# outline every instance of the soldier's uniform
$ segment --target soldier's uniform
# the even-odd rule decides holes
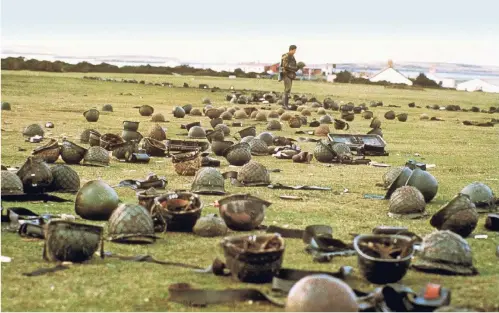
[[[298,70],[296,60],[293,55],[288,54],[290,53],[286,53],[282,55],[281,62],[282,79],[284,82],[284,91],[283,106],[288,109],[288,101],[292,86],[292,82],[296,77],[296,71]]]

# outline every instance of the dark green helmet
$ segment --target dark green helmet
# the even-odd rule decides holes
[[[152,106],[146,105],[142,105],[139,109],[139,114],[142,116],[151,116],[154,112],[154,108]]]
[[[438,189],[438,183],[434,176],[427,172],[419,168],[413,170],[411,175],[407,181],[406,185],[415,187],[420,190],[424,197],[427,203],[433,199],[437,193]]]
[[[224,156],[231,165],[240,166],[241,166],[247,163],[251,160],[251,148],[249,144],[247,143],[239,143],[234,145],[233,145],[228,148],[224,151]]]
[[[464,238],[471,234],[476,227],[479,217],[474,205],[471,201],[468,195],[462,194],[458,194],[449,202],[440,208],[438,212],[433,215],[430,221],[431,225],[439,230],[450,230],[460,235]]]
[[[2,102],[1,105],[1,110],[11,110],[11,106],[10,103],[6,102]]]
[[[257,139],[259,139],[263,140],[266,144],[268,146],[274,145],[273,144],[274,137],[272,133],[268,132],[263,132],[256,136]]]
[[[181,107],[177,106],[174,108],[172,114],[173,112],[174,117],[179,118],[184,118],[186,114],[185,110]]]
[[[143,206],[136,204],[121,204],[112,214],[109,220],[109,226],[108,233],[111,241],[122,243],[152,243],[155,241],[156,237],[154,233],[154,227],[152,218],[150,214]]]
[[[387,120],[391,120],[395,119],[395,112],[391,110],[387,112],[384,115],[384,116]]]
[[[241,167],[238,173],[237,180],[246,186],[270,185],[270,177],[269,173],[266,168],[266,167],[259,163],[254,161],[250,161],[250,162],[246,164]]]
[[[75,171],[70,167],[64,164],[60,164],[55,166],[51,168],[53,179],[52,186],[52,190],[60,192],[77,192],[80,188],[80,180],[79,176],[76,171]]]
[[[61,158],[68,164],[78,164],[84,157],[87,150],[87,149],[77,145],[72,142],[65,140],[63,140],[62,145],[61,143],[60,150]]]
[[[216,108],[210,108],[205,111],[205,116],[209,117],[211,119],[219,118],[223,111],[220,110]]]
[[[388,215],[393,218],[407,218],[411,219],[415,218],[419,218],[425,215],[425,206],[426,204],[423,196],[417,188],[409,186],[403,186],[395,190],[395,192],[391,195],[389,203],[389,211]]]
[[[443,230],[434,232],[424,237],[421,247],[423,251],[412,266],[418,270],[427,272],[448,274],[457,275],[474,275],[479,273],[473,265],[472,251],[467,241],[457,234],[447,230]]]
[[[127,130],[123,130],[121,136],[122,139],[126,142],[134,141],[139,142],[141,141],[143,137],[141,133],[136,131]],[[122,146],[123,143],[116,143],[118,144],[114,144],[109,148],[112,149],[114,151],[118,146]]]
[[[108,220],[112,213],[118,205],[119,199],[116,191],[103,181],[99,180],[92,180],[83,185],[77,193],[75,201],[75,212],[82,218],[90,220],[97,220],[104,221]]]
[[[2,170],[1,173],[1,194],[4,195],[15,195],[22,194],[24,193],[23,184],[20,178],[14,173],[7,170]]]
[[[235,143],[231,141],[212,141],[211,145],[211,149],[214,154],[218,156],[223,156],[223,151]]]
[[[43,253],[44,260],[53,261],[57,261],[62,262],[66,261],[73,262],[82,262],[92,258],[102,240],[103,228],[99,226],[76,223],[63,220],[51,220],[47,225],[45,236],[45,243]]]
[[[385,199],[390,199],[391,196],[396,189],[406,185],[406,183],[413,171],[408,167],[403,167],[401,172],[400,173],[393,181],[389,187],[387,192],[385,196]]]
[[[42,136],[43,138],[44,132],[43,127],[38,124],[32,124],[28,126],[27,126],[23,132],[23,135],[26,136],[30,137],[37,136]]]
[[[371,122],[370,125],[371,128],[380,128],[381,126],[381,121],[376,117],[374,117]]]
[[[149,137],[159,141],[165,140],[167,139],[166,134],[164,130],[159,124],[156,124],[150,127],[148,138]]]
[[[193,231],[196,235],[204,237],[211,237],[222,236],[226,234],[228,229],[223,219],[219,217],[215,214],[209,214],[205,216],[198,219],[193,229]]]
[[[263,140],[255,138],[249,142],[250,147],[251,155],[256,156],[263,156],[268,155],[268,147],[266,143]]]
[[[461,190],[462,194],[468,195],[472,203],[474,203],[478,212],[489,212],[495,209],[494,199],[494,195],[490,187],[480,182],[473,182]]]
[[[99,118],[100,114],[98,110],[96,109],[92,109],[85,111],[83,114],[87,121],[90,122],[97,122]]]
[[[42,159],[38,157],[28,157],[24,164],[17,173],[23,184],[23,188],[26,193],[42,193],[46,190],[48,190],[52,183],[53,177],[50,169],[46,162]]]
[[[206,136],[209,142],[218,141],[223,141],[224,139],[224,133],[222,129],[217,129],[215,130],[208,130]],[[219,125],[221,125],[220,123]]]
[[[95,146],[89,148],[85,154],[83,161],[84,166],[85,165],[97,166],[104,167],[109,166],[110,160],[109,152],[105,149],[101,147]]]
[[[191,104],[187,104],[183,106],[182,107],[182,108],[186,114],[190,114],[192,109],[193,108]]]
[[[110,104],[104,104],[102,108],[102,111],[107,112],[113,112],[113,106]]]
[[[210,194],[221,195],[225,194],[224,182],[224,178],[220,172],[216,169],[211,167],[201,167],[197,172],[193,180],[191,188],[191,192],[201,194]]]
[[[317,143],[313,153],[316,160],[323,163],[328,163],[332,161],[335,155],[335,154],[331,147],[329,142],[324,140],[322,140],[318,142]]]

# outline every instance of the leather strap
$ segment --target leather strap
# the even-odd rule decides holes
[[[38,276],[59,271],[69,269],[69,267],[61,264],[57,264],[55,267],[47,268],[41,268],[32,272],[21,274],[24,276],[32,277],[33,276]]]

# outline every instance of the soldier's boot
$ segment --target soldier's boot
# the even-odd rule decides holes
[[[285,93],[283,97],[283,107],[285,110],[289,110],[290,108],[288,104],[289,98],[289,94]]]

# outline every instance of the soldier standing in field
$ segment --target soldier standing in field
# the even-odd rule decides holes
[[[280,80],[284,80],[284,89],[283,106],[285,109],[289,109],[288,103],[291,90],[292,86],[292,82],[296,77],[296,71],[298,70],[296,61],[294,55],[297,49],[296,45],[291,45],[288,52],[282,55],[281,62],[281,70],[279,82]]]

